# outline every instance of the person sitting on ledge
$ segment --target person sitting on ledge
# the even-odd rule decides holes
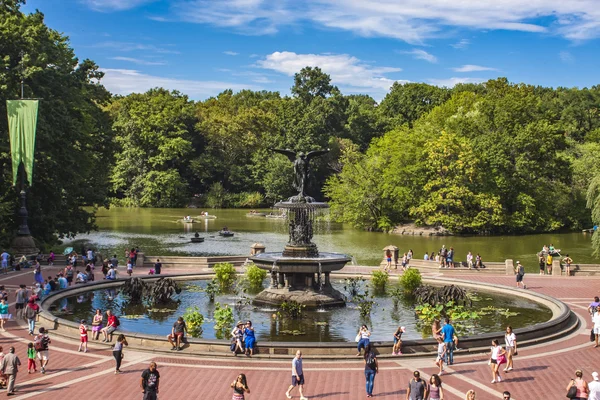
[[[172,350],[178,350],[178,351],[182,350],[181,344],[184,338],[184,333],[187,332],[187,327],[182,317],[179,317],[173,325],[171,333],[167,337],[168,342],[172,345]],[[174,338],[176,342],[173,341]]]

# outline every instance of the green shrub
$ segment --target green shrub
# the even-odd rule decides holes
[[[232,263],[219,263],[214,265],[213,270],[215,273],[216,278],[215,279],[219,286],[220,291],[223,292],[230,290],[236,278],[236,271]]]
[[[374,291],[378,293],[384,293],[389,279],[389,275],[387,272],[379,271],[373,271],[372,273],[371,284]]]
[[[227,331],[231,329],[234,322],[233,310],[226,304],[222,306],[217,302],[215,306],[213,317],[215,323],[214,328],[218,331]]]
[[[259,192],[244,192],[239,194],[238,206],[242,208],[257,208],[262,205],[264,200],[264,196]]]
[[[245,277],[248,282],[250,289],[255,290],[263,288],[263,282],[267,276],[267,271],[258,267],[254,264],[250,264],[246,269]]]
[[[188,332],[192,337],[200,337],[203,332],[202,325],[204,321],[204,316],[200,312],[198,306],[192,306],[194,307],[187,308],[183,316],[183,318],[186,324]]]
[[[404,272],[400,279],[400,282],[404,289],[405,293],[412,294],[414,290],[421,286],[422,282],[422,278],[420,272],[416,269],[410,268]]]

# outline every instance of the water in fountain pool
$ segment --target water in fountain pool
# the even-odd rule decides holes
[[[356,306],[350,301],[346,307],[329,309],[305,310],[301,319],[295,320],[284,317],[277,317],[277,309],[273,307],[256,307],[249,304],[236,307],[238,297],[234,294],[217,295],[216,301],[234,308],[234,319],[239,320],[251,320],[256,329],[258,341],[353,342],[357,329],[362,323],[366,323],[372,331],[372,340],[391,340],[394,331],[400,325],[408,327],[403,337],[407,339],[417,339],[430,337],[431,331],[427,326],[422,332],[418,327],[413,303],[409,301],[401,301],[396,307],[390,297],[376,297],[377,306],[373,307],[370,319],[366,320],[361,319]],[[81,319],[91,320],[96,309],[106,310],[110,309],[121,316],[121,330],[126,331],[165,335],[169,333],[174,322],[188,307],[198,306],[205,318],[203,326],[203,339],[215,339],[213,315],[214,307],[203,291],[208,281],[190,281],[184,283],[184,291],[175,297],[179,302],[170,306],[147,307],[143,305],[131,305],[127,296],[113,289],[93,291],[68,298],[53,311],[58,316],[77,322]],[[546,321],[551,317],[551,310],[524,299],[493,295],[482,293],[478,301],[473,302],[473,308],[478,309],[491,305],[520,313],[515,316],[504,316],[484,317],[474,326],[470,326],[462,333],[467,334],[501,331],[509,324],[515,329],[524,326]],[[344,293],[344,283],[340,281],[332,281],[333,287]]]

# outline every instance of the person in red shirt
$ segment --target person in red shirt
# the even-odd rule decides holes
[[[80,343],[78,351],[81,352],[83,347],[85,353],[87,353],[88,341],[88,328],[86,324],[86,321],[82,319],[80,322],[79,330],[80,332]]]
[[[109,310],[106,311],[107,317],[107,326],[100,331],[103,333],[103,338],[104,336],[103,342],[110,342],[112,341],[113,333],[117,328],[119,323],[117,317]]]

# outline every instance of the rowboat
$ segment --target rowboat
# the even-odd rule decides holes
[[[233,237],[234,235],[234,233],[230,231],[220,231],[218,232],[219,236],[226,237]]]

